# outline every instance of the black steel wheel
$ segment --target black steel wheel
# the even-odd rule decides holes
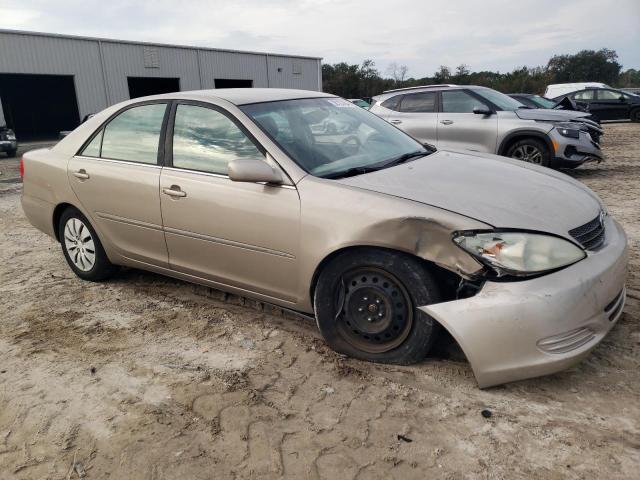
[[[437,302],[440,297],[435,283],[421,260],[408,254],[382,249],[364,248],[353,251],[348,251],[334,258],[320,273],[314,295],[314,305],[318,326],[327,343],[336,351],[361,359],[385,363],[409,364],[421,360],[431,347],[437,333],[437,323],[417,307]]]
[[[370,268],[361,268],[345,273],[341,282],[341,291],[337,297],[339,315],[336,319],[343,336],[357,349],[370,353],[382,353],[398,347],[407,338],[413,323],[413,308],[412,301],[406,289],[393,275],[380,269]]]

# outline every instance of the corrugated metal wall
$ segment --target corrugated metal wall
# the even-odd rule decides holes
[[[215,78],[253,80],[253,87],[292,88],[321,91],[320,60],[316,58],[292,57],[268,54],[168,46],[137,43],[0,30],[0,73],[48,74],[73,75],[80,116],[99,111],[108,106],[129,99],[127,77],[160,77],[179,78],[181,91],[214,88]],[[0,124],[5,122],[0,107]]]

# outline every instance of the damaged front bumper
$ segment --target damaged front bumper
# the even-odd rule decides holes
[[[565,137],[555,132],[555,130],[550,133],[555,152],[553,166],[557,168],[572,168],[588,162],[603,162],[605,157],[598,142],[592,136],[590,132],[580,131],[578,139]]]
[[[486,282],[480,292],[473,297],[426,306],[418,307],[443,325],[458,342],[470,362],[477,381],[481,388],[552,373],[566,369],[583,359],[606,335],[622,314],[625,298],[624,286],[628,252],[626,236],[621,226],[610,217],[606,218],[606,242],[596,251],[588,252],[587,258],[560,271],[534,279],[512,282]]]

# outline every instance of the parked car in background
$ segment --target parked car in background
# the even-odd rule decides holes
[[[597,140],[603,131],[598,124],[588,119],[587,113],[573,111],[546,109],[530,109],[511,97],[488,88],[475,86],[434,85],[387,91],[376,97],[370,110],[422,142],[431,144],[443,149],[462,149],[501,155],[532,163],[557,168],[574,168],[588,161],[600,161],[604,158]]]
[[[635,122],[640,122],[640,96],[632,93],[617,89],[609,88],[588,88],[569,93],[552,99],[556,101],[561,101],[566,98],[574,101],[577,105],[581,106],[592,115],[594,119],[601,120],[622,120],[629,119]]]
[[[343,99],[319,92],[275,89],[217,89],[140,98],[110,107],[85,123],[51,148],[27,152],[22,159],[24,213],[34,226],[58,240],[70,269],[84,281],[106,280],[121,265],[144,269],[221,289],[313,315],[324,338],[338,352],[369,361],[403,364],[421,361],[437,339],[438,328],[446,328],[465,351],[481,388],[565,369],[586,356],[608,333],[623,313],[628,249],[624,229],[610,216],[598,196],[581,183],[551,170],[490,155],[434,151],[376,116]],[[329,115],[356,126],[351,132],[328,137],[313,131]],[[457,97],[458,106],[469,100]]]
[[[370,108],[370,104],[366,101],[362,99],[347,99],[351,102],[362,108],[368,109]]]
[[[609,86],[603,83],[595,82],[579,82],[575,83],[552,84],[547,86],[544,95],[547,98],[551,99],[559,97],[569,93],[588,88],[610,88]]]
[[[6,127],[7,126],[0,125],[0,151],[6,153],[7,157],[15,157],[17,150],[18,146],[17,141],[15,134],[13,130]]]
[[[71,133],[73,131],[71,130],[66,130],[64,131],[60,131],[59,134],[59,139],[61,139],[65,137]],[[94,116],[93,112],[92,114],[88,114],[82,119],[81,124],[85,122]]]

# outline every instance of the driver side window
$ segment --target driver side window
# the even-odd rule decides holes
[[[211,173],[227,175],[228,171],[227,164],[237,159],[250,159],[263,158],[263,155],[252,141],[229,117],[214,109],[193,105],[182,104],[177,106],[174,125],[172,158],[174,167]]]
[[[473,113],[474,108],[478,107],[481,108],[487,108],[487,105],[482,102],[463,90],[442,91],[442,112],[447,113]]]

